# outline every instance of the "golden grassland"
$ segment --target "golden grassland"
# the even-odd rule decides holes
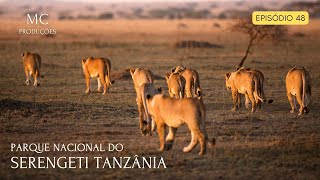
[[[267,40],[257,47],[244,66],[260,69],[265,74],[266,80],[265,89],[266,95],[274,100],[273,104],[263,105],[263,109],[254,114],[243,108],[237,112],[230,112],[232,105],[230,92],[225,88],[224,74],[234,70],[246,48],[248,38],[243,34],[229,31],[229,27],[235,21],[201,20],[122,20],[100,21],[49,21],[49,27],[57,29],[57,36],[51,37],[18,35],[18,28],[29,28],[24,21],[9,21],[1,20],[0,37],[1,56],[0,63],[0,116],[1,126],[0,131],[1,147],[0,176],[7,178],[20,178],[25,177],[52,178],[58,176],[62,178],[98,178],[130,179],[145,178],[172,179],[203,179],[234,178],[245,179],[252,178],[317,179],[320,175],[320,139],[319,106],[320,94],[319,90],[320,68],[319,52],[320,44],[320,21],[312,19],[308,26],[289,26],[289,44],[275,45]],[[158,136],[144,137],[139,133],[138,116],[133,85],[130,75],[118,78],[106,96],[96,93],[85,95],[85,82],[81,67],[81,59],[89,56],[100,57],[107,57],[111,59],[113,73],[122,73],[128,67],[147,67],[157,75],[162,77],[174,66],[181,64],[199,71],[207,112],[207,128],[209,136],[217,138],[217,145],[201,158],[197,154],[198,148],[189,154],[182,153],[183,147],[188,144],[190,137],[189,131],[185,126],[179,129],[172,151],[162,153],[155,151],[158,147]],[[168,169],[71,169],[67,170],[49,169],[45,170],[33,169],[10,170],[10,157],[22,154],[10,152],[10,142],[26,142],[62,142],[123,143],[125,150],[120,153],[90,153],[93,156],[164,156]],[[309,67],[313,79],[312,98],[313,102],[310,113],[304,116],[289,113],[290,107],[286,97],[284,80],[288,70],[295,65]],[[38,52],[43,59],[41,86],[36,88],[25,86],[20,53],[25,51]],[[224,46],[220,49],[210,48],[179,49],[174,48],[173,44],[181,40],[201,40]],[[84,156],[88,154],[67,152],[59,154],[48,153],[47,156]],[[156,79],[156,86],[166,87],[165,79]],[[305,34],[301,37],[293,36],[297,32]],[[214,27],[213,23],[220,23],[220,28]],[[32,153],[24,153],[25,156],[32,156]],[[91,88],[96,89],[95,80]]]

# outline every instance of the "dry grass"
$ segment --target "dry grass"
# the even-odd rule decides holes
[[[224,73],[233,70],[240,60],[247,43],[244,35],[226,31],[231,21],[218,21],[222,28],[213,28],[211,20],[199,21],[188,20],[180,21],[169,21],[118,20],[114,21],[76,21],[50,22],[50,25],[58,30],[57,37],[51,38],[17,36],[17,27],[23,27],[24,22],[1,21],[0,38],[0,85],[1,89],[0,96],[1,147],[0,176],[6,178],[20,178],[25,177],[52,178],[59,174],[59,178],[98,178],[133,179],[147,177],[162,179],[204,179],[233,178],[246,179],[250,178],[317,179],[320,175],[320,144],[319,103],[320,65],[319,56],[320,40],[319,21],[312,20],[308,26],[290,27],[290,33],[301,32],[307,35],[303,37],[292,37],[293,42],[290,46],[288,53],[283,46],[275,46],[269,43],[259,46],[245,64],[251,67],[259,69],[265,73],[266,81],[266,95],[273,98],[275,102],[270,105],[264,105],[262,110],[254,114],[244,109],[237,112],[231,112],[231,96],[224,86]],[[138,114],[136,108],[133,84],[125,69],[143,66],[149,68],[156,74],[162,76],[179,63],[195,69],[199,72],[208,116],[207,127],[210,137],[216,136],[217,144],[214,150],[209,151],[207,155],[200,157],[194,151],[188,154],[182,153],[182,149],[190,139],[190,134],[186,126],[179,129],[173,150],[158,154],[158,136],[144,137],[138,131]],[[169,169],[122,169],[90,169],[60,170],[56,169],[40,170],[13,170],[9,168],[10,157],[20,153],[9,152],[10,142],[65,142],[90,142],[94,143],[119,142],[124,144],[126,150],[120,154],[114,153],[104,154],[94,152],[90,155],[131,156],[137,154],[141,156],[164,156]],[[307,66],[311,70],[313,78],[313,104],[310,114],[300,117],[295,114],[289,114],[289,104],[285,96],[284,79],[287,72],[294,65]],[[81,59],[88,56],[105,57],[111,58],[113,75],[119,78],[106,96],[96,93],[85,95],[85,82],[82,74]],[[39,88],[27,87],[23,84],[25,79],[22,69],[20,53],[26,51],[39,52],[43,59],[42,75],[46,76],[42,80]],[[203,40],[224,46],[224,49],[176,49],[171,45],[181,40]],[[165,81],[159,78],[156,82],[156,86],[166,87]],[[187,28],[178,28],[179,23],[187,24]],[[71,153],[61,153],[60,155],[75,155]],[[56,155],[49,152],[48,156]],[[97,82],[93,82],[94,89]],[[80,153],[76,155],[88,155]]]

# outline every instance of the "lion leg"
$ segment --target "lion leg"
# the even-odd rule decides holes
[[[174,98],[174,94],[172,93],[170,89],[169,90],[169,96],[173,98]]]
[[[175,90],[174,94],[176,99],[180,99],[180,93],[179,89],[175,89]]]
[[[152,132],[154,132],[156,128],[156,124],[155,120],[152,120]]]
[[[25,71],[26,81],[25,80],[26,85],[29,85],[31,82],[28,69],[26,68],[23,70]]]
[[[238,92],[232,92],[233,106],[234,107],[230,110],[235,111],[237,110],[238,96],[239,95]]]
[[[239,109],[241,106],[241,96],[242,95],[238,94],[237,103],[237,108]]]
[[[248,109],[250,109],[250,100],[248,94],[245,94],[245,107]]]
[[[38,86],[39,85],[38,82],[38,71],[36,70],[32,70],[32,74],[34,79],[34,83],[33,86]]]
[[[295,105],[294,101],[293,96],[290,92],[287,92],[288,101],[289,101],[291,108],[291,109],[290,113],[294,113],[295,111]]]
[[[296,98],[300,106],[299,113],[298,115],[300,115],[304,114],[304,108],[305,110],[304,104],[302,100],[302,93],[298,92],[296,95]]]
[[[101,92],[101,82],[99,78],[100,77],[97,78],[98,86],[97,91],[100,92]]]
[[[200,143],[200,152],[197,154],[202,155],[206,153],[206,142],[204,134],[199,130],[198,129],[198,133],[197,136]]]
[[[139,124],[140,132],[144,135],[146,135],[147,132],[143,129],[144,125],[143,123],[145,114],[144,111],[144,107],[142,102],[137,102],[138,106],[139,118]]]
[[[248,96],[252,104],[252,111],[250,112],[254,113],[256,110],[256,104],[254,96],[252,92],[247,94],[249,95]]]
[[[105,79],[105,77],[103,73],[100,73],[99,76],[99,78],[104,88],[103,95],[105,95],[107,91],[107,85]]]
[[[86,89],[85,93],[89,93],[90,91],[90,76],[86,76],[85,78],[86,82]]]
[[[159,137],[160,146],[161,147],[157,150],[162,151],[165,149],[165,143],[164,139],[165,135],[165,124],[161,123],[163,124],[157,124],[157,128]]]
[[[34,73],[33,78],[34,76],[34,82],[33,86],[38,86],[38,80],[36,75]]]
[[[168,150],[172,149],[173,144],[175,136],[175,134],[177,130],[177,128],[171,127],[169,127],[169,132],[167,136],[166,137],[166,150]]]
[[[193,97],[191,91],[192,93],[192,89],[191,84],[189,81],[186,81],[185,88],[185,93],[187,98]]]
[[[195,133],[191,130],[191,140],[188,146],[183,148],[183,152],[189,152],[197,145],[198,141],[199,140],[195,137]]]

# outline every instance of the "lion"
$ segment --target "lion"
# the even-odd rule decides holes
[[[186,97],[197,97],[197,91],[201,91],[200,82],[200,80],[198,72],[192,69],[188,69],[182,66],[178,66],[171,69],[171,73],[178,73],[184,77],[185,79],[185,93]]]
[[[41,64],[41,57],[39,54],[35,53],[25,52],[27,53],[21,53],[21,55],[23,59],[24,70],[26,78],[26,82],[25,80],[26,85],[29,85],[31,82],[31,76],[33,76],[34,80],[34,86],[38,86],[40,85],[39,81]]]
[[[190,98],[178,99],[169,97],[162,94],[157,94],[153,95],[147,94],[147,104],[149,112],[156,124],[158,132],[159,137],[160,145],[159,151],[170,150],[172,146],[175,136],[176,131],[182,124],[186,123],[188,127],[191,132],[191,139],[190,144],[186,147],[184,147],[183,152],[189,152],[200,142],[200,150],[199,155],[202,155],[206,153],[206,143],[208,143],[211,147],[214,143],[214,138],[210,143],[208,140],[208,136],[206,130],[206,113],[205,106],[201,98]],[[165,128],[167,125],[169,128],[169,132],[165,140]]]
[[[85,93],[89,93],[90,91],[90,78],[97,78],[98,83],[98,87],[97,91],[101,93],[101,83],[104,87],[103,95],[105,95],[109,88],[114,82],[110,78],[111,64],[110,60],[106,58],[96,58],[90,57],[87,59],[82,59],[82,66],[85,77],[86,83],[86,89]]]
[[[264,75],[261,71],[249,68],[248,68],[240,67],[242,68],[238,68],[237,71],[241,71],[245,70],[246,72],[253,73],[258,79],[259,84],[258,88],[259,88],[260,95],[263,99],[267,99],[265,98],[264,89]],[[248,110],[250,107],[250,101],[248,97],[249,96],[245,96],[245,106]],[[261,109],[262,101],[260,99],[255,97],[256,103],[258,108]],[[240,95],[238,97],[239,108],[241,106],[241,102]],[[273,101],[271,98],[269,101],[268,99],[268,103],[272,103]]]
[[[296,102],[297,100],[300,106],[299,112],[299,115],[306,114],[310,111],[309,110],[308,107],[311,102],[311,77],[309,72],[305,67],[301,68],[299,67],[295,67],[291,69],[290,69],[286,77],[286,89],[287,95],[291,108],[291,109],[290,113],[294,113],[296,109]]]
[[[151,120],[151,119],[148,114],[147,106],[143,105],[145,104],[145,99],[147,91],[151,94],[155,93],[154,92],[151,86],[151,83],[153,87],[154,77],[154,76],[152,72],[150,70],[142,68],[137,68],[135,69],[131,68],[130,71],[131,76],[133,80],[135,90],[137,95],[136,100],[138,106],[139,118],[139,124],[140,130],[143,135],[147,134],[147,130],[144,127],[144,121],[145,123],[144,116],[147,118],[148,126],[148,130],[150,130],[149,128]],[[141,89],[139,88],[144,87]],[[145,85],[148,84],[150,85]]]
[[[178,98],[182,98],[184,97],[185,85],[185,78],[178,73],[167,74],[169,73],[166,74],[166,79],[168,87],[168,89],[170,97]]]
[[[238,70],[238,71],[225,74],[226,84],[227,89],[231,90],[234,107],[233,106],[232,111],[236,111],[239,107],[240,106],[239,101],[239,96],[240,94],[244,94],[248,100],[247,102],[247,99],[246,102],[246,106],[248,106],[248,101],[249,101],[250,99],[252,106],[252,110],[250,111],[255,113],[258,100],[262,102],[267,102],[267,100],[262,97],[259,78],[254,73],[250,72],[248,72],[242,68]],[[273,102],[269,99],[269,103]]]

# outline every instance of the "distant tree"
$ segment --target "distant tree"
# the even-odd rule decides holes
[[[280,26],[260,25],[254,25],[251,20],[251,18],[242,18],[244,19],[239,19],[238,22],[233,25],[232,24],[231,30],[234,31],[246,33],[248,36],[249,34],[249,40],[247,48],[244,56],[241,60],[238,66],[238,67],[242,67],[249,54],[253,53],[253,49],[261,42],[261,40],[267,39],[271,39],[275,44],[279,44],[282,41],[286,41],[288,36],[288,29],[284,26]]]

